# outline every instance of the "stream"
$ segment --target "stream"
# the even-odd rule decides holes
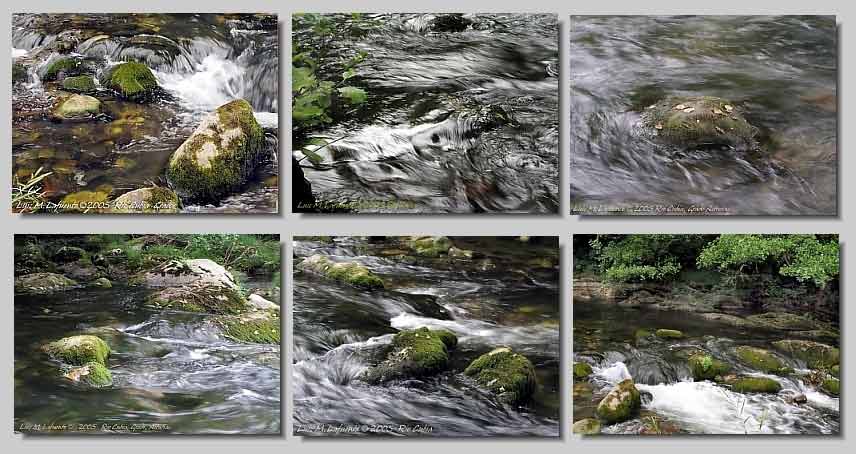
[[[110,289],[75,290],[46,296],[15,295],[15,430],[32,425],[94,425],[93,433],[141,433],[133,425],[161,425],[149,430],[153,433],[192,434],[278,434],[281,429],[280,400],[281,393],[280,348],[274,345],[234,343],[217,336],[218,331],[206,314],[158,311],[142,306],[151,289],[117,286]],[[113,375],[113,386],[95,390],[63,378],[55,362],[39,350],[40,345],[68,336],[82,333],[95,334],[106,341],[112,350],[108,365]],[[246,282],[254,288],[269,288],[269,279]]]
[[[570,182],[572,211],[585,214],[688,214],[769,215],[835,215],[837,207],[837,128],[838,34],[834,16],[677,16],[572,16],[570,30],[571,105],[571,153]],[[672,154],[639,130],[640,111],[668,96],[716,96],[745,107],[747,121],[758,128],[759,151],[748,153],[727,149],[701,149]]]
[[[522,259],[558,253],[558,245],[522,245],[514,239],[472,238],[454,240],[457,247],[481,251],[497,265],[493,271],[480,271],[470,266],[449,266],[447,261],[417,260],[414,264],[388,258],[384,251],[394,252],[393,241],[367,243],[365,239],[337,238],[335,244],[298,240],[293,243],[295,258],[322,254],[335,261],[356,261],[384,279],[388,290],[370,292],[303,272],[294,275],[294,335],[293,378],[295,435],[320,435],[319,427],[364,427],[347,435],[413,435],[450,437],[519,436],[558,436],[560,403],[559,384],[559,293],[557,269],[520,271]],[[451,355],[451,370],[430,377],[373,385],[357,379],[370,365],[377,364],[379,354],[398,330],[418,328],[447,329],[458,335],[458,345]],[[539,387],[528,403],[518,407],[506,406],[461,373],[471,361],[499,346],[506,346],[527,357],[535,367]],[[443,311],[432,310],[434,298]]]
[[[43,183],[47,202],[57,202],[67,194],[82,191],[111,192],[115,195],[153,184],[166,185],[163,173],[170,156],[190,135],[210,112],[233,99],[244,98],[251,104],[258,122],[264,128],[271,159],[257,170],[245,187],[216,204],[185,205],[182,212],[276,212],[278,197],[277,137],[278,133],[278,40],[276,16],[253,15],[176,14],[16,14],[12,18],[12,55],[15,62],[26,62],[30,67],[26,82],[13,84],[12,93],[13,119],[13,174],[24,179],[39,168],[52,173]],[[97,69],[96,76],[107,65],[127,60],[141,61],[151,69],[166,95],[147,105],[126,101],[103,92],[97,94],[111,118],[93,122],[55,122],[50,119],[49,111],[57,89],[42,84],[37,73],[54,54],[45,48],[62,39],[69,39],[66,34],[73,34],[77,43],[70,54],[85,57],[86,64]]]

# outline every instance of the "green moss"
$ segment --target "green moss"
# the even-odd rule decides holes
[[[89,362],[84,365],[88,370],[88,374],[82,376],[82,380],[88,385],[94,387],[104,387],[111,386],[113,382],[112,375],[109,369],[104,364],[97,362]]]
[[[431,257],[433,258],[447,255],[453,246],[451,242],[447,237],[443,236],[433,237],[427,236],[425,237],[413,237],[407,244],[409,248],[413,250],[416,255],[424,257]]]
[[[106,365],[106,361],[111,351],[108,345],[103,340],[96,336],[90,335],[78,335],[64,338],[46,345],[41,348],[52,357],[68,364],[82,366],[88,363],[93,362]]]
[[[77,282],[59,274],[51,273],[32,273],[26,275],[15,277],[14,289],[15,293],[26,294],[47,294],[68,289],[77,285]]]
[[[164,289],[148,297],[148,304],[157,308],[200,313],[237,315],[246,312],[248,308],[246,301],[238,290],[224,286],[214,285],[192,285],[180,287],[172,287]]]
[[[252,108],[246,100],[238,99],[218,108],[173,154],[169,162],[166,175],[172,186],[181,197],[189,199],[203,201],[216,201],[224,196],[241,188],[265,155],[265,145],[264,132],[253,116]]]
[[[838,348],[812,341],[802,340],[781,340],[771,343],[775,348],[807,363],[808,367],[819,369],[827,369],[840,363],[840,352]]]
[[[501,400],[513,405],[520,404],[529,398],[534,392],[537,386],[537,380],[533,364],[526,357],[507,348],[503,347],[494,350],[477,358],[464,371],[465,375],[474,377],[479,385],[498,395]]]
[[[596,413],[599,418],[608,424],[612,424],[624,421],[631,418],[641,407],[641,395],[631,380],[628,379],[621,382],[606,395],[601,401],[596,408]]]
[[[776,381],[772,379],[764,377],[741,377],[725,381],[726,384],[730,385],[733,391],[743,393],[778,393],[781,389],[781,385]]]
[[[164,214],[179,213],[180,201],[176,193],[167,188],[155,186],[153,187],[143,188],[128,192],[120,196],[114,201],[112,211],[114,213],[133,213],[156,214]]]
[[[821,389],[831,395],[839,396],[840,388],[840,381],[835,378],[828,378],[821,383]]]
[[[65,196],[61,201],[58,208],[63,211],[68,212],[93,213],[99,213],[105,211],[108,206],[108,194],[104,192],[92,191],[79,191]]]
[[[786,366],[776,357],[769,351],[759,348],[748,346],[740,346],[735,349],[735,352],[742,362],[762,372],[780,375],[786,375],[793,372],[793,369]]]
[[[713,380],[728,373],[731,369],[731,366],[706,354],[697,354],[690,356],[688,363],[694,380]]]
[[[56,80],[60,73],[64,73],[68,75],[78,74],[82,68],[82,62],[79,60],[67,57],[60,57],[48,65],[41,80],[48,81]]]
[[[653,334],[650,330],[639,328],[641,329],[637,329],[634,333],[634,338],[637,342],[641,340],[645,339],[649,337]]]
[[[588,364],[583,362],[575,362],[573,365],[573,375],[574,379],[583,379],[587,377],[593,373],[592,367]]]
[[[281,321],[278,314],[273,311],[260,316],[244,317],[225,317],[220,319],[219,323],[223,330],[223,334],[228,338],[239,342],[265,344],[272,344],[279,345],[281,342]]]
[[[581,435],[595,435],[600,433],[601,427],[600,421],[596,419],[591,418],[587,418],[575,422],[573,425],[572,430],[573,433]]]
[[[107,289],[112,288],[112,284],[110,280],[106,278],[102,277],[97,279],[90,283],[90,286],[98,288],[102,288]]]
[[[836,377],[840,377],[840,365],[835,365],[830,368],[830,373],[836,376]]]
[[[97,89],[93,77],[89,75],[68,77],[63,80],[62,84],[63,90],[79,93],[94,93]]]
[[[144,64],[137,62],[125,62],[114,67],[109,71],[109,75],[105,85],[109,88],[115,91],[124,98],[135,101],[144,101],[151,97],[158,87],[157,80],[149,68]]]
[[[427,376],[441,371],[448,367],[449,357],[449,350],[457,344],[457,337],[452,333],[446,330],[431,330],[426,327],[416,329],[399,331],[393,338],[390,352],[381,364],[368,370],[362,378],[371,383],[380,383],[397,379]]]
[[[309,270],[335,280],[351,285],[362,288],[371,289],[379,289],[384,288],[384,282],[365,267],[354,262],[336,263],[321,255],[316,255],[306,259],[300,264],[300,268]]]
[[[683,333],[679,330],[665,329],[658,329],[655,333],[656,337],[663,338],[675,339],[683,337]]]

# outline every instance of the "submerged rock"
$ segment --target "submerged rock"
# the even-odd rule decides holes
[[[61,361],[70,365],[83,366],[89,363],[97,363],[102,365],[106,365],[106,361],[111,352],[110,347],[101,338],[91,335],[78,335],[60,339],[60,340],[44,345],[41,349],[53,358]]]
[[[114,201],[112,212],[119,213],[170,214],[179,213],[180,201],[176,193],[167,188],[159,187],[148,187],[131,191],[121,195]]]
[[[63,376],[75,382],[81,382],[89,386],[97,388],[112,386],[113,382],[111,371],[104,364],[97,362],[89,362],[82,366],[73,368],[66,372]]]
[[[517,405],[527,400],[533,394],[537,387],[537,379],[533,365],[526,357],[518,353],[513,352],[510,348],[502,347],[485,354],[476,359],[465,369],[464,374],[473,377],[479,385],[489,390],[498,396],[500,400],[512,405]]]
[[[371,368],[363,375],[363,379],[370,383],[382,383],[394,380],[429,376],[447,368],[449,361],[449,351],[457,345],[457,337],[448,330],[431,330],[426,327],[401,331],[393,337],[391,350],[384,361],[377,366]]]
[[[782,340],[771,343],[775,348],[797,359],[804,361],[809,367],[825,369],[839,364],[840,358],[840,352],[838,348],[812,341],[802,340]]]
[[[89,75],[68,77],[63,80],[62,86],[64,90],[75,93],[90,94],[96,92],[97,88],[93,77]]]
[[[601,400],[596,409],[596,413],[599,418],[609,424],[621,422],[631,418],[641,407],[641,395],[631,379],[626,379],[618,384]]]
[[[593,371],[591,366],[589,364],[582,362],[575,362],[573,365],[573,375],[574,379],[583,379],[591,375]]]
[[[572,430],[573,433],[583,435],[595,435],[600,433],[601,428],[601,424],[599,420],[592,418],[587,418],[575,422],[573,425]]]
[[[354,262],[347,262],[337,263],[322,255],[314,255],[303,260],[297,267],[299,270],[310,271],[322,275],[328,278],[342,282],[357,287],[371,289],[379,289],[384,288],[384,282],[365,267]]]
[[[709,146],[722,146],[741,151],[748,151],[758,148],[755,139],[758,130],[745,119],[743,109],[726,100],[713,97],[670,97],[650,106],[642,113],[642,123],[656,138],[669,144],[683,148],[695,148]]]
[[[688,362],[692,375],[695,380],[714,380],[725,375],[732,370],[730,365],[714,358],[707,354],[695,354],[690,356]]]
[[[78,285],[78,283],[62,275],[53,273],[34,273],[16,277],[14,285],[15,293],[22,294],[47,294],[67,290]]]
[[[762,372],[780,375],[785,375],[793,372],[793,369],[784,365],[782,361],[769,351],[760,348],[749,346],[739,346],[735,348],[735,352],[742,362]]]
[[[101,107],[101,102],[96,98],[87,95],[75,94],[61,102],[54,111],[53,115],[56,119],[63,120],[78,120],[92,118],[100,113]]]
[[[110,68],[105,72],[105,76],[102,85],[114,91],[125,99],[141,102],[150,99],[158,88],[158,82],[151,70],[144,64],[136,62],[125,62]]]
[[[182,198],[200,201],[217,201],[226,195],[236,191],[242,187],[258,166],[266,157],[264,132],[254,117],[252,108],[246,100],[239,99],[219,107],[216,111],[208,115],[186,141],[174,152],[169,161],[166,173],[167,178],[171,185]]]

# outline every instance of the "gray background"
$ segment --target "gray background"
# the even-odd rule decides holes
[[[306,440],[291,435],[291,399],[289,390],[291,338],[287,335],[284,351],[283,435],[274,437],[219,436],[125,437],[24,437],[13,433],[13,335],[12,234],[17,233],[278,233],[283,235],[287,260],[285,266],[287,304],[290,310],[291,234],[341,234],[402,235],[415,233],[457,235],[558,235],[563,246],[563,370],[569,370],[571,346],[570,275],[570,234],[578,233],[841,233],[841,242],[848,243],[856,225],[852,208],[855,195],[847,176],[854,172],[854,164],[842,151],[846,150],[847,128],[855,126],[845,107],[854,104],[852,92],[842,90],[839,82],[840,130],[839,141],[840,171],[838,218],[581,218],[564,214],[556,216],[489,215],[485,216],[304,216],[286,213],[275,216],[227,216],[193,215],[150,217],[112,216],[15,216],[9,214],[11,171],[0,171],[2,182],[0,224],[5,248],[2,262],[3,290],[7,307],[0,330],[4,332],[0,379],[2,419],[0,423],[0,444],[4,452],[121,453],[164,453],[197,448],[213,454],[250,450],[254,453],[290,452],[294,453],[350,451],[354,454],[396,453],[403,449],[415,454],[446,450],[457,452],[483,450],[496,454],[535,450],[542,454],[598,449],[646,454],[725,452],[736,448],[775,449],[779,454],[800,453],[815,449],[830,453],[856,449],[856,443],[846,437],[854,431],[845,415],[840,437],[737,437],[707,436],[672,438],[633,437],[581,439],[568,433],[571,419],[570,379],[564,379],[562,439],[401,440],[379,439]],[[836,14],[839,25],[840,81],[856,74],[856,69],[847,58],[847,46],[855,40],[846,18],[854,16],[854,2],[815,0],[798,2],[789,0],[691,2],[687,0],[672,0],[571,2],[558,0],[435,0],[421,4],[408,4],[400,0],[292,0],[288,1],[158,0],[130,3],[88,0],[66,1],[6,0],[0,22],[3,28],[1,48],[9,49],[10,12],[274,12],[281,15],[281,106],[289,106],[290,12],[390,11],[395,12],[551,12],[559,14],[562,73],[561,89],[562,155],[561,213],[567,213],[568,107],[567,30],[571,14]],[[10,144],[10,59],[2,59],[2,127],[5,143]],[[845,375],[855,357],[856,343],[848,334],[856,316],[843,300],[843,347]],[[290,165],[282,168],[281,212],[290,212]],[[281,111],[282,156],[288,157],[290,116]],[[0,169],[11,169],[11,152],[5,150]],[[845,398],[842,413],[849,416],[852,400]],[[847,262],[855,249],[845,246],[843,261]],[[291,332],[290,316],[285,327]],[[842,279],[849,274],[844,266]]]

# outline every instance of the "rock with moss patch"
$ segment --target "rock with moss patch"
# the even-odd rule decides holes
[[[43,346],[42,350],[53,358],[70,365],[83,366],[92,362],[106,365],[107,359],[111,352],[110,348],[105,341],[98,337],[93,335],[78,335],[60,339]]]
[[[603,398],[596,408],[596,413],[599,418],[608,424],[612,424],[624,421],[631,418],[641,407],[641,395],[631,379],[626,379],[618,384]]]
[[[86,190],[68,194],[63,198],[57,208],[66,212],[93,213],[101,213],[107,211],[109,205],[108,201],[109,193],[100,191],[90,191]]]
[[[265,140],[263,130],[254,117],[250,104],[241,98],[222,106],[205,118],[200,125],[182,145],[174,152],[169,161],[166,174],[172,188],[184,199],[199,201],[217,201],[224,196],[240,189],[260,164],[266,159]]]
[[[776,349],[805,362],[809,367],[825,369],[833,366],[839,364],[840,358],[840,352],[838,348],[812,341],[804,340],[788,340],[774,341],[772,344]]]
[[[178,287],[193,284],[221,286],[235,290],[239,287],[234,277],[226,268],[210,259],[186,259],[182,260],[169,260],[154,268],[143,273],[139,280],[147,286],[156,288],[165,287]]]
[[[695,380],[713,380],[725,375],[732,370],[731,366],[724,362],[714,358],[710,355],[706,354],[694,354],[689,357],[688,362],[692,375]]]
[[[220,317],[217,321],[218,325],[222,328],[222,333],[227,338],[239,342],[247,343],[270,344],[279,345],[281,342],[281,320],[278,312],[273,310],[267,311],[256,311],[236,316],[226,316]]]
[[[102,277],[92,281],[89,285],[92,287],[97,288],[108,289],[113,287],[112,283],[109,279]]]
[[[778,393],[782,388],[779,382],[767,377],[743,376],[728,376],[723,378],[722,382],[730,386],[733,391],[743,393]]]
[[[48,294],[68,290],[77,286],[78,283],[62,275],[54,273],[32,273],[25,275],[19,276],[15,278],[14,289],[16,294]]]
[[[188,312],[236,315],[241,314],[249,310],[246,300],[237,289],[212,283],[195,282],[178,287],[168,287],[156,292],[148,297],[147,304],[154,308]]]
[[[432,330],[426,327],[416,329],[399,331],[393,338],[390,350],[385,359],[382,363],[369,369],[364,373],[363,378],[367,382],[375,384],[396,380],[429,376],[442,371],[448,367],[449,361],[449,353],[457,344],[457,337],[452,333],[446,330]]]
[[[831,377],[824,380],[821,384],[820,388],[827,393],[834,396],[839,396],[840,390],[840,380]]]
[[[659,140],[671,145],[683,148],[694,148],[710,146],[720,146],[742,151],[755,150],[758,146],[756,140],[757,129],[746,120],[744,109],[724,99],[712,97],[670,97],[646,108],[642,115],[642,125],[647,129]]]
[[[739,346],[735,348],[735,352],[738,357],[743,363],[756,369],[762,372],[780,375],[786,375],[792,373],[793,369],[787,366],[771,352],[767,350],[750,346]]]
[[[90,75],[82,75],[78,76],[68,77],[63,80],[62,85],[63,89],[74,93],[89,94],[96,92],[97,89],[94,78]]]
[[[121,96],[126,99],[139,102],[150,100],[158,89],[158,83],[156,78],[149,68],[144,64],[137,62],[126,62],[115,66],[105,71],[105,76],[102,85],[114,91]]]
[[[79,59],[70,57],[58,57],[49,61],[44,67],[40,76],[43,81],[53,81],[64,77],[82,74],[84,70],[83,62]]]
[[[655,331],[655,335],[660,338],[672,339],[676,339],[681,338],[684,336],[682,332],[678,330],[668,329],[658,329]]]
[[[343,262],[337,263],[330,260],[327,256],[321,255],[315,255],[305,259],[296,266],[299,270],[312,272],[326,277],[341,282],[357,287],[369,289],[379,289],[384,288],[384,282],[365,267],[355,262]]]
[[[87,95],[79,94],[75,94],[60,102],[53,112],[54,119],[63,120],[83,120],[93,118],[99,114],[101,110],[101,103],[97,98]]]
[[[593,373],[593,369],[589,364],[582,362],[575,362],[573,365],[573,373],[574,379],[582,379],[586,378]]]
[[[91,387],[99,388],[112,386],[113,382],[111,371],[104,364],[97,362],[89,362],[82,366],[69,369],[63,376],[74,382],[79,382]]]
[[[168,188],[158,187],[147,187],[134,190],[121,195],[113,202],[112,213],[168,214],[179,213],[180,201],[177,194]]]
[[[581,435],[595,435],[600,433],[601,429],[601,424],[599,420],[592,418],[587,418],[575,422],[573,425],[572,430],[573,433]]]
[[[464,374],[473,377],[479,385],[496,394],[500,400],[511,405],[518,405],[528,400],[537,388],[537,379],[533,365],[526,357],[506,347],[501,347],[483,355],[476,359],[465,369]]]
[[[448,255],[450,250],[453,246],[452,242],[446,236],[414,236],[406,241],[406,246],[412,250],[417,256],[434,258]]]
[[[60,263],[66,263],[78,261],[82,259],[88,255],[85,250],[79,247],[71,246],[62,246],[54,252],[52,257],[55,262]]]

